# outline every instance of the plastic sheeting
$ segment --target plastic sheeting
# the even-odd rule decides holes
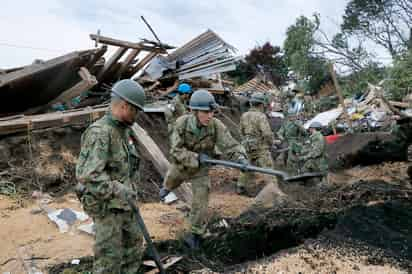
[[[334,121],[342,114],[343,110],[342,108],[338,108],[317,114],[315,117],[305,123],[304,126],[305,129],[308,129],[311,123],[317,121],[315,122],[320,122],[323,126],[327,126],[332,122]]]

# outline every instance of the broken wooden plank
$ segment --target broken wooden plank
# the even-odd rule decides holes
[[[401,108],[410,108],[411,105],[410,104],[406,102],[390,101],[388,102],[393,106]]]
[[[130,66],[135,59],[136,57],[141,51],[140,49],[133,49],[128,55],[124,61],[121,65],[120,69],[119,70],[118,75],[120,78],[125,71],[126,73],[127,68]]]
[[[352,123],[352,119],[351,121],[349,113],[346,107],[344,102],[344,98],[339,84],[337,78],[334,68],[332,63],[329,64],[329,69],[335,88],[337,94],[341,105],[342,105],[344,115],[349,126],[350,130],[353,130]]]
[[[78,73],[82,80],[78,83],[72,87],[65,91],[56,98],[51,101],[45,105],[29,109],[23,113],[26,114],[24,115],[37,113],[43,110],[47,110],[49,108],[54,104],[59,103],[63,103],[67,104],[71,107],[71,100],[75,97],[80,96],[82,92],[88,90],[97,84],[98,82],[94,76],[90,74],[90,73],[85,67],[81,67]]]
[[[73,111],[57,112],[38,115],[24,116],[20,118],[16,118],[5,120],[0,121],[0,135],[5,135],[17,133],[22,132],[26,132],[29,130],[39,130],[56,127],[62,127],[70,125],[79,124],[91,123],[99,118],[104,115],[107,110],[107,106],[100,106],[96,108],[90,108],[90,107],[78,110]]]
[[[123,47],[119,47],[116,51],[105,64],[104,66],[98,74],[97,77],[97,78],[100,82],[103,79],[105,75],[117,62],[124,54],[127,50],[127,48]]]
[[[157,170],[163,178],[165,177],[170,165],[169,161],[166,158],[158,146],[142,127],[141,128],[136,122],[132,127],[133,130],[138,137],[139,144],[143,147],[150,157],[152,162]],[[192,200],[192,194],[191,187],[186,183],[182,183],[178,188],[173,191],[179,199],[185,202],[190,204]]]
[[[141,69],[156,56],[157,56],[158,53],[156,52],[151,52],[145,56],[136,66],[132,68],[130,72],[128,74],[129,76],[133,76],[136,73]]]
[[[89,69],[87,66],[93,58],[93,57],[100,49],[95,50],[88,50],[79,52],[75,52],[49,60],[40,64],[34,64],[17,71],[11,72],[4,75],[0,75],[0,114],[1,116],[24,112],[28,109],[46,104],[57,97],[63,92],[81,81],[78,72],[81,67],[85,67]]]
[[[161,53],[167,53],[165,50],[159,47],[153,47],[144,45],[141,43],[136,43],[112,38],[98,35],[94,34],[90,34],[90,38],[95,41],[97,41],[100,43],[115,46],[134,49],[147,51]]]

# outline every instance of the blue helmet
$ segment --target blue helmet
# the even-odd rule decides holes
[[[178,88],[178,92],[182,94],[188,94],[192,92],[192,89],[190,85],[186,83],[183,83],[179,84]]]

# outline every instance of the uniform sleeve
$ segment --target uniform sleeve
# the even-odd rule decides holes
[[[276,134],[279,139],[279,140],[284,141],[285,139],[285,128],[284,123],[283,123],[280,128],[277,132]]]
[[[181,116],[185,114],[186,113],[186,109],[183,103],[179,100],[180,101],[177,101],[175,105],[176,111],[177,116]]]
[[[216,119],[214,121],[216,124],[217,137],[216,144],[217,148],[231,160],[237,160],[240,158],[247,158],[247,155],[245,150],[243,146],[238,143],[231,135],[229,131],[223,123]]]
[[[269,146],[271,146],[273,142],[274,136],[273,132],[271,128],[268,120],[266,116],[263,113],[263,119],[259,119],[260,123],[259,124],[260,131],[261,131],[264,143],[268,145]]]
[[[318,158],[318,157],[322,156],[323,152],[323,151],[325,148],[325,141],[323,136],[321,135],[315,137],[313,141],[311,141],[311,148],[308,152],[305,158],[310,159]]]
[[[76,169],[76,177],[78,181],[84,184],[90,192],[100,198],[107,199],[111,198],[113,194],[113,186],[111,179],[106,170],[109,152],[110,137],[108,133],[103,132],[97,128],[91,128],[86,131],[82,137],[81,149]]]
[[[190,168],[198,168],[199,166],[198,158],[198,154],[192,151],[187,150],[184,146],[184,132],[185,120],[188,117],[182,117],[177,120],[171,136],[171,145],[170,154],[176,163]]]

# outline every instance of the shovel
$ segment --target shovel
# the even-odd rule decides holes
[[[128,198],[130,199],[127,199],[128,203],[135,215],[137,220],[138,225],[142,232],[147,244],[151,254],[159,270],[159,273],[164,274],[166,273],[162,263],[159,255],[154,245],[148,232],[142,217],[138,208],[134,203],[132,199]]]
[[[272,175],[277,177],[284,181],[289,182],[306,180],[311,178],[322,177],[327,174],[321,172],[317,172],[305,173],[293,176],[292,176],[286,172],[278,170],[275,170],[267,168],[263,168],[251,165],[246,165],[234,162],[229,161],[212,159],[208,158],[203,160],[204,163],[212,165],[219,165],[239,169],[245,172],[254,172]]]

